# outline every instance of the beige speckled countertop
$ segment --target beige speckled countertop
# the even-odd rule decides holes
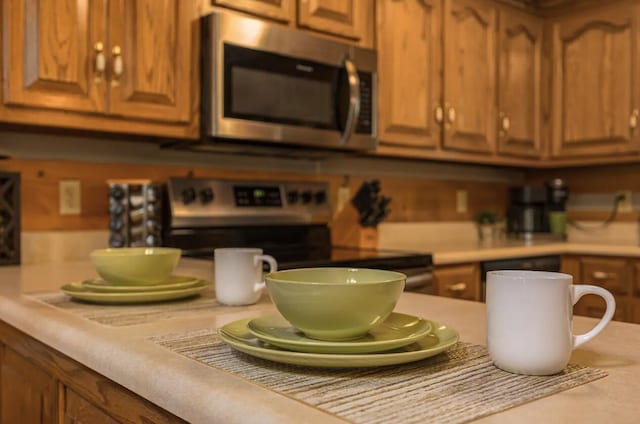
[[[640,246],[635,245],[611,243],[579,243],[546,241],[526,242],[518,240],[505,240],[489,245],[485,245],[475,241],[463,242],[458,242],[454,244],[438,243],[433,245],[425,244],[420,250],[432,252],[435,265],[441,265],[522,257],[569,254],[586,255],[619,256],[640,257]]]
[[[273,306],[269,302],[222,312],[214,308],[197,316],[124,327],[108,327],[22,295],[30,292],[55,289],[67,282],[94,276],[94,271],[88,261],[16,267],[0,267],[0,319],[91,368],[175,414],[191,422],[299,422],[320,423],[343,422],[336,417],[224,372],[178,355],[147,340],[149,336],[203,329],[216,328],[233,320],[273,311]],[[573,352],[572,362],[604,369],[610,374],[606,378],[479,420],[488,423],[564,423],[637,422],[640,410],[637,397],[640,392],[640,325],[612,322],[599,337]],[[410,293],[404,293],[396,310],[439,320],[458,330],[463,341],[480,344],[485,344],[485,309],[484,304]],[[212,279],[212,263],[182,259],[177,273]],[[576,317],[574,325],[581,332],[593,325],[594,319]],[[151,374],[144,370],[160,370]]]

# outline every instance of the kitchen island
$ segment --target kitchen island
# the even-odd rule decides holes
[[[171,351],[153,342],[149,338],[203,330],[213,330],[234,320],[273,312],[274,308],[265,296],[258,304],[247,307],[228,307],[216,306],[177,317],[122,326],[108,325],[41,301],[34,293],[55,291],[65,283],[95,277],[95,271],[89,262],[0,267],[0,318],[3,322],[87,368],[92,370],[173,415],[189,422],[345,422],[340,418],[217,368],[208,366]],[[476,422],[517,422],[521,423],[600,422],[637,422],[640,412],[640,404],[635,400],[640,390],[640,325],[612,322],[597,338],[575,351],[571,359],[572,363],[605,370],[609,375],[596,381],[483,418]],[[485,345],[485,309],[483,304],[405,292],[395,310],[429,318],[446,324],[459,332],[461,341],[481,345]],[[213,265],[208,262],[183,259],[176,273],[213,280]],[[595,323],[595,319],[576,317],[574,321],[575,331],[584,332]]]

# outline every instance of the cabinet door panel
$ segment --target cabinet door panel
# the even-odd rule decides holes
[[[56,383],[50,376],[41,369],[16,353],[8,347],[2,347],[2,360],[0,372],[0,392],[2,397],[0,401],[2,408],[0,412],[0,423],[10,423],[37,424],[54,422],[56,403]]]
[[[480,277],[479,266],[476,262],[472,264],[466,264],[436,267],[434,271],[434,294],[441,296],[451,297],[469,300],[481,300],[481,294]]]
[[[436,119],[435,112],[441,101],[441,0],[384,0],[378,3],[378,25],[379,101],[379,137],[382,142],[405,145],[436,147],[441,133],[441,126]]]
[[[500,73],[498,95],[499,108],[498,123],[499,130],[498,151],[504,154],[531,157],[539,157],[542,151],[540,132],[541,128],[541,58],[543,25],[541,20],[532,16],[504,9],[500,14]]]
[[[61,405],[61,408],[65,423],[81,423],[104,424],[117,424],[118,422],[103,411],[91,403],[80,396],[68,387],[64,387],[64,405]]]
[[[602,318],[606,310],[606,303],[601,297],[589,294],[584,296],[578,301],[574,307],[574,315],[586,316],[594,318]],[[631,322],[632,316],[629,311],[630,307],[625,300],[617,299],[616,302],[616,309],[612,319],[616,321]]]
[[[356,20],[357,8],[362,5],[357,4],[367,0],[300,0],[298,6],[298,23],[301,27],[305,27],[314,30],[357,40],[361,38],[361,34],[357,32]]]
[[[574,282],[585,284],[593,284],[604,288],[617,295],[628,295],[631,291],[631,268],[627,260],[622,258],[585,257],[580,259],[581,265],[581,281]]]
[[[91,112],[103,112],[105,108],[105,79],[97,79],[95,44],[106,42],[106,23],[105,2],[101,0],[8,0],[4,2],[3,25],[5,31],[4,102],[11,105],[20,105],[60,110]]]
[[[190,99],[191,33],[190,28],[192,7],[190,1],[170,0],[111,0],[110,4],[109,25],[110,32],[111,78],[109,112],[117,115],[166,121],[188,122],[190,113]],[[120,47],[122,60],[122,73],[119,78],[114,71],[117,55],[113,50]]]
[[[638,128],[632,128],[631,119],[638,120],[637,111],[640,95],[637,73],[639,69],[637,49],[638,23],[638,6],[627,5],[618,7],[610,7],[556,22],[553,26],[552,35],[554,68],[553,77],[553,109],[552,114],[554,155],[592,155],[636,151],[639,145]]]
[[[475,0],[445,0],[445,37],[444,44],[445,70],[444,74],[445,100],[445,128],[444,147],[449,149],[476,152],[490,152],[494,150],[496,134],[496,12],[495,6],[487,2]]]
[[[213,0],[212,4],[238,10],[259,16],[289,24],[294,18],[294,8],[295,0]]]

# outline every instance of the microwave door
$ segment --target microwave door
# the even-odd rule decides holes
[[[337,92],[336,93],[336,118],[338,122],[338,126],[341,131],[340,145],[346,146],[355,133],[357,127],[361,101],[360,90],[360,78],[356,66],[349,58],[345,58],[343,62],[343,67],[340,73]]]
[[[229,44],[224,44],[224,55],[223,111],[219,127],[219,135],[292,144],[313,144],[325,147],[338,147],[343,133],[336,118],[336,82],[341,71],[340,67],[281,55],[269,52],[255,50]]]

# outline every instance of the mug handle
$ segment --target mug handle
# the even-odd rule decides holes
[[[277,262],[273,256],[267,255],[255,255],[254,258],[254,266],[261,265],[262,260],[269,264],[269,269],[268,273],[277,271]],[[263,280],[262,282],[256,282],[254,286],[254,292],[256,293],[264,289],[266,284]]]
[[[573,305],[575,305],[581,297],[587,294],[594,294],[603,298],[606,303],[606,310],[603,316],[597,325],[587,333],[573,336],[573,349],[585,343],[590,340],[603,330],[605,326],[609,323],[612,318],[615,311],[616,305],[615,299],[609,291],[601,287],[590,285],[585,285],[579,284],[577,285],[572,285]]]

